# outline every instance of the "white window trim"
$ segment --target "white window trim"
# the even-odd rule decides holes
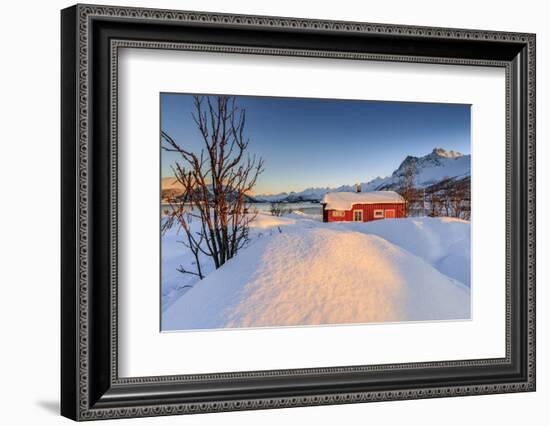
[[[363,216],[363,210],[359,209],[357,209],[352,211],[352,220],[355,222],[363,222],[364,217]],[[355,220],[355,213],[358,212],[361,214],[361,221]]]
[[[383,209],[375,209],[373,215],[374,213],[374,218],[384,218],[385,216],[385,210]]]
[[[333,210],[332,216],[335,217],[345,217],[345,211],[343,210]]]

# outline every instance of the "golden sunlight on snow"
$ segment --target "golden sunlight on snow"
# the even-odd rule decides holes
[[[450,276],[461,275],[447,264],[460,265],[461,253],[469,248],[469,224],[430,218],[393,220],[374,223],[325,224],[305,216],[275,217],[260,213],[252,226],[260,231],[249,246],[178,299],[163,312],[163,330],[255,327],[265,327],[462,319],[470,319],[470,287]],[[451,274],[444,274],[438,268]]]
[[[338,231],[316,229],[311,232],[310,238],[304,239],[295,234],[280,234],[277,246],[292,247],[293,258],[289,259],[288,253],[273,246],[266,249],[261,258],[266,266],[243,290],[241,302],[232,308],[227,321],[227,327],[242,327],[280,325],[295,325],[364,322],[380,322],[400,320],[400,296],[403,292],[403,283],[388,262],[385,252],[393,249],[380,239],[352,232],[343,233]]]

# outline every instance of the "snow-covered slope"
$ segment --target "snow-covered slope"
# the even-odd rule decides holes
[[[388,183],[396,184],[401,180],[407,168],[412,167],[415,171],[415,185],[418,187],[425,187],[438,182],[446,178],[462,178],[470,175],[470,165],[471,157],[454,151],[446,151],[441,148],[436,148],[429,154],[422,157],[407,156],[396,171],[394,171]]]
[[[341,223],[345,228],[379,236],[392,243],[420,257],[431,264],[435,268],[444,274],[463,283],[469,287],[471,282],[470,271],[470,222],[463,220],[449,217],[429,218],[424,217],[395,220],[384,220],[365,223]]]
[[[388,177],[378,177],[368,182],[360,183],[362,192],[380,190],[395,189],[399,186],[405,172],[411,166],[415,172],[415,186],[421,188],[427,187],[447,178],[461,178],[470,176],[470,165],[471,157],[454,151],[447,151],[441,148],[435,148],[431,153],[421,157],[407,156],[397,169]],[[255,200],[268,202],[275,201],[320,201],[327,192],[347,192],[356,190],[355,183],[334,188],[309,188],[300,192],[283,193],[272,195],[256,195]]]
[[[446,267],[438,262],[454,255],[469,260],[469,244],[458,242],[469,239],[469,223],[464,221],[432,218],[392,220],[361,224],[327,224],[298,215],[280,218],[259,214],[253,229],[252,243],[221,268],[212,272],[163,310],[162,329],[168,330],[307,325],[404,321],[466,319],[470,318],[470,288],[447,273]],[[424,239],[416,239],[421,228],[428,230]]]

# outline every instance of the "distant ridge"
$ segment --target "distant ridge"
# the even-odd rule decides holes
[[[435,147],[430,154],[419,157],[407,156],[396,170],[389,177],[378,177],[370,181],[359,183],[362,191],[389,190],[394,190],[398,188],[403,178],[405,172],[409,167],[413,167],[416,173],[415,178],[415,187],[420,188],[426,188],[436,184],[445,179],[453,179],[460,180],[470,176],[471,156],[452,150],[448,151],[440,147]],[[323,187],[315,188],[309,188],[299,192],[285,192],[273,195],[259,194],[254,196],[255,201],[262,202],[284,201],[289,202],[311,201],[319,202],[327,192],[356,191],[356,184],[349,184],[334,188]]]

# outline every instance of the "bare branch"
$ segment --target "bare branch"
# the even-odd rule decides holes
[[[249,140],[245,136],[246,115],[244,110],[237,107],[235,97],[223,96],[194,96],[193,103],[195,109],[192,115],[205,147],[199,152],[192,152],[186,149],[165,132],[161,132],[162,147],[165,151],[178,153],[181,160],[172,165],[172,170],[176,179],[183,189],[182,194],[174,203],[162,226],[163,232],[175,225],[186,234],[185,245],[194,253],[198,271],[187,271],[202,277],[199,256],[210,257],[217,269],[235,255],[248,241],[249,225],[256,215],[248,212],[248,194],[254,187],[259,176],[264,170],[264,160],[248,153]],[[191,223],[194,219],[198,222],[198,226]]]

